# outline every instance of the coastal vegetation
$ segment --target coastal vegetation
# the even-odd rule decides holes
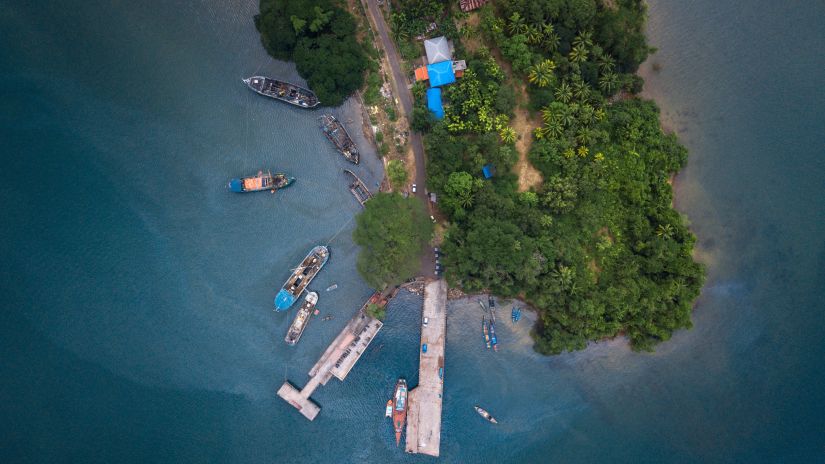
[[[687,153],[674,136],[662,132],[655,103],[635,97],[643,82],[633,73],[650,52],[643,33],[646,10],[642,0],[507,0],[481,8],[478,28],[455,36],[457,50],[463,50],[461,38],[483,39],[464,55],[468,69],[456,84],[444,88],[445,118],[438,122],[417,107],[411,127],[424,133],[429,190],[439,193],[439,206],[449,221],[442,246],[447,280],[468,292],[491,291],[500,296],[523,299],[538,309],[540,318],[535,334],[536,350],[546,354],[585,348],[587,342],[626,334],[635,350],[652,350],[656,343],[670,338],[674,330],[691,327],[690,311],[704,280],[704,268],[691,258],[695,240],[684,219],[673,208],[670,180],[687,162]],[[519,158],[514,145],[519,136],[509,123],[518,99],[512,90],[526,87],[525,108],[538,123],[533,132],[528,159],[544,178],[538,186],[520,192],[513,166]],[[482,166],[494,166],[495,174],[491,180],[482,177]]]
[[[294,61],[299,72],[324,105],[337,106],[363,85],[365,72],[370,64],[364,48],[356,37],[356,24],[354,18],[334,0],[260,0],[260,14],[255,16],[255,25],[261,35],[261,41],[268,53],[276,59]]]
[[[390,286],[399,284],[416,275],[419,269],[419,256],[424,246],[430,239],[433,228],[423,204],[413,197],[406,198],[397,193],[379,193],[365,203],[365,209],[356,218],[356,228],[353,234],[353,239],[361,248],[357,263],[357,269],[366,282],[376,289],[382,290]]]

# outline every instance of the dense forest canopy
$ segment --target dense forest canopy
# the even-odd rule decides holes
[[[536,307],[540,315],[536,347],[543,354],[583,348],[587,341],[627,334],[635,349],[650,350],[656,342],[668,339],[674,330],[691,327],[690,311],[704,279],[704,269],[691,258],[695,238],[673,206],[670,179],[686,163],[687,153],[674,136],[662,133],[655,104],[632,95],[640,89],[641,80],[632,74],[651,51],[644,38],[645,7],[641,0],[614,0],[608,6],[597,0],[506,0],[481,9],[481,31],[487,44],[511,65],[515,79],[528,83],[529,107],[541,117],[541,126],[536,128],[528,158],[544,177],[541,185],[521,192],[512,169],[518,158],[514,145],[517,136],[508,123],[514,109],[513,88],[491,52],[483,47],[466,56],[469,69],[457,84],[445,88],[446,116],[442,122],[416,114],[413,127],[426,133],[428,188],[439,193],[439,205],[450,221],[443,246],[446,274],[451,284],[472,292],[488,289],[501,296],[522,298]],[[492,163],[498,172],[492,180],[482,179],[481,168]]]
[[[405,198],[396,193],[379,193],[366,203],[364,211],[356,217],[357,225],[353,235],[354,242],[362,247],[357,262],[357,269],[366,282],[376,289],[380,289],[399,284],[416,275],[419,270],[419,258],[424,246],[430,239],[433,228],[422,202],[414,197]]]
[[[299,72],[324,105],[337,106],[363,85],[365,71],[369,63],[363,47],[356,38],[356,26],[354,18],[333,0],[260,0],[260,14],[255,16],[255,23],[267,52],[276,59],[294,61]]]

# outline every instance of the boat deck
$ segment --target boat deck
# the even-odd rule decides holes
[[[366,315],[360,309],[329,346],[309,372],[310,379],[304,388],[300,390],[287,381],[282,385],[277,394],[294,407],[309,420],[313,420],[320,411],[320,407],[310,398],[312,394],[319,385],[326,385],[329,379],[334,376],[343,381],[383,325],[380,321]]]
[[[440,452],[440,438],[443,386],[443,374],[446,334],[446,319],[447,287],[443,278],[427,284],[425,288],[422,321],[424,317],[428,318],[427,327],[422,324],[421,337],[421,344],[428,344],[427,353],[420,352],[419,373],[419,385],[408,393],[408,409],[405,450],[409,453],[420,453],[438,457]]]
[[[360,204],[363,208],[367,200],[372,199],[372,194],[361,179],[352,171],[348,169],[343,170],[354,178],[353,184],[350,184],[350,191]]]

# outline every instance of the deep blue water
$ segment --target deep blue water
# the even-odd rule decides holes
[[[5,462],[433,462],[396,449],[382,410],[397,375],[417,382],[419,298],[405,292],[391,304],[385,327],[344,384],[334,379],[313,396],[324,409],[311,424],[273,394],[286,377],[303,386],[307,370],[371,290],[355,274],[351,219],[358,210],[340,171],[346,165],[317,130],[317,112],[300,111],[254,95],[239,82],[242,77],[259,72],[299,80],[293,66],[267,59],[250,21],[258,2],[3,2],[0,12],[0,209],[0,289],[0,458]],[[677,207],[688,216],[699,238],[698,258],[708,265],[709,279],[695,310],[693,330],[680,332],[653,355],[631,353],[621,341],[598,344],[583,352],[544,359],[530,351],[530,313],[517,325],[500,324],[501,352],[493,356],[479,345],[479,306],[472,300],[450,304],[441,461],[454,462],[825,462],[825,314],[825,90],[825,6],[820,2],[655,1],[651,2],[650,39],[659,50],[643,68],[648,75],[647,92],[663,104],[666,120],[692,152],[688,168],[676,179]],[[290,315],[272,313],[270,304],[288,269],[315,243],[330,243],[334,255],[313,286],[320,290],[337,281],[339,290],[321,293],[319,308],[337,316],[332,322],[312,321],[297,348],[282,343]],[[222,189],[227,178],[263,169],[284,170],[298,177],[296,185],[275,195],[230,195]],[[381,176],[381,162],[369,151],[357,170],[372,186]],[[495,429],[477,418],[471,406],[485,404],[502,422]],[[356,108],[350,103],[334,111],[358,134]]]

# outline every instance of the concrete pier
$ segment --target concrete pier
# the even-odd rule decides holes
[[[405,450],[409,453],[419,453],[439,457],[444,367],[444,359],[446,336],[446,319],[447,287],[443,278],[429,283],[425,286],[421,336],[421,345],[427,344],[427,353],[420,349],[419,378],[418,386],[408,393],[408,408]],[[428,324],[422,324],[425,317]]]
[[[382,322],[366,315],[362,307],[332,342],[309,372],[310,379],[304,388],[300,390],[287,381],[280,387],[277,394],[294,407],[309,420],[313,420],[320,412],[320,408],[310,397],[316,388],[320,385],[325,385],[329,379],[333,376],[343,381],[383,325]]]

